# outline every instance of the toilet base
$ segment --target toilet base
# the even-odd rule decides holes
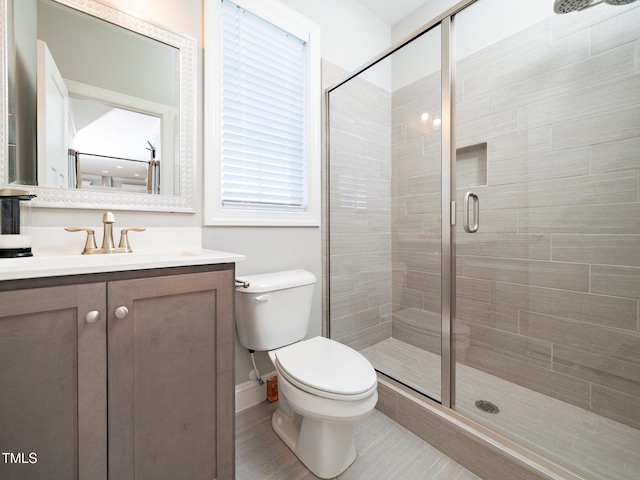
[[[272,427],[277,434],[307,468],[319,478],[327,479],[334,478],[343,472],[352,464],[356,457],[353,425],[342,423],[303,417],[294,413],[288,406],[281,395],[279,408],[274,413],[272,419]]]

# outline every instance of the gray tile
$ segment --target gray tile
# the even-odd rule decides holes
[[[526,362],[528,364],[550,369],[552,360],[552,344],[548,342],[539,340],[514,333],[507,332],[471,323],[468,324],[470,331],[470,345],[469,350],[473,352],[474,357],[477,361],[480,356],[485,355],[489,358],[497,354],[502,357]]]
[[[369,252],[377,252],[380,254],[385,253],[385,239],[389,235],[371,234],[363,234],[355,235],[348,233],[337,233],[334,229],[330,233],[331,248],[332,254],[345,254]]]
[[[472,345],[466,352],[465,363],[468,366],[544,394],[553,398],[584,408],[588,409],[590,405],[589,382],[534,364],[530,361],[516,358],[511,354],[483,348],[477,348]]]
[[[589,292],[589,266],[572,263],[525,260],[507,258],[466,256],[464,260],[464,276],[472,278],[516,284],[528,285],[585,292]]]
[[[465,123],[457,124],[456,139],[458,147],[466,147],[480,143],[487,142],[487,139],[492,139],[517,134],[518,130],[518,110],[514,109],[490,115]]]
[[[640,150],[640,137],[636,136],[631,138],[617,141],[608,141],[604,143],[596,144],[591,147],[592,153],[591,165],[592,173],[599,173],[617,171],[636,170],[640,170],[640,161],[638,153]]]
[[[395,269],[408,270],[427,273],[440,273],[441,271],[442,260],[439,252],[433,253],[429,253],[422,251],[403,251],[393,250],[392,255],[392,261]]]
[[[571,94],[589,87],[617,79],[621,76],[635,74],[635,50],[633,44],[627,44],[615,49],[596,55],[592,55],[573,63],[568,63],[560,68],[542,70],[536,75],[521,82],[509,84],[491,93],[491,112],[495,112],[514,108],[535,106],[551,99],[557,99],[558,104],[565,102],[564,95]],[[572,37],[570,41],[579,43],[579,49],[589,42],[588,33],[583,32],[582,36]],[[553,123],[557,122],[551,114],[548,119]],[[552,110],[557,106],[551,105]]]
[[[330,227],[333,231],[341,233],[369,233],[368,222],[368,216],[358,214],[334,212],[331,216],[330,222]]]
[[[627,426],[633,422],[639,405],[636,399],[623,393],[594,385],[591,395],[595,402],[593,408],[605,409],[599,412],[607,418],[467,366],[457,364],[456,411],[476,421],[532,447],[589,478],[614,478],[622,480],[635,480],[640,467],[640,430]],[[399,374],[403,382],[419,390],[435,391],[440,385],[429,376],[439,379],[439,357],[393,339],[389,339],[365,350],[366,356],[373,355],[378,366],[384,366],[383,370]],[[462,449],[464,459],[477,466],[483,464],[468,451],[467,436],[452,441],[451,425],[432,423],[428,419],[438,420],[419,409],[404,409],[407,400],[392,392],[393,408],[398,404],[403,420],[420,435],[447,451],[457,445]],[[488,399],[501,407],[498,415],[485,414],[473,405],[476,399]],[[494,471],[484,478],[522,478],[515,473],[506,474],[504,470]],[[608,419],[614,418],[627,424]],[[417,363],[422,368],[413,368]],[[532,371],[534,378],[539,374]]]
[[[355,293],[355,287],[356,283],[354,274],[346,274],[344,275],[331,275],[329,280],[330,288],[330,296],[343,296],[347,294]],[[339,270],[337,269],[331,271],[337,272]]]
[[[552,259],[556,261],[577,262],[589,264],[596,264],[630,266],[640,266],[640,235],[553,235],[552,240]]]
[[[467,323],[485,326],[504,331],[518,333],[518,315],[519,309],[505,306],[488,304],[488,297],[483,301],[476,301],[462,298],[459,293],[456,302],[456,318]]]
[[[548,152],[520,157],[511,157],[503,159],[491,159],[490,185],[498,185],[516,183],[520,184],[524,182],[557,178],[582,176],[590,174],[590,150],[587,146],[576,149]]]
[[[587,176],[518,183],[490,187],[490,208],[498,209],[505,208],[534,208],[558,206],[603,204],[636,202],[638,198],[638,183],[636,174],[631,174],[621,172]]]
[[[367,308],[369,309],[360,310],[354,313],[340,317],[332,318],[331,325],[331,335],[335,338],[339,338],[375,327],[384,322],[379,308]]]
[[[463,479],[477,479],[477,477],[375,409],[371,416],[363,423],[356,426],[355,435],[357,454],[355,462],[344,472],[336,478],[341,480],[370,478],[375,479],[392,479],[415,478],[413,474],[426,475],[430,478]],[[242,412],[236,415],[236,480],[263,479],[316,479],[278,437],[271,427],[271,416],[277,404],[271,405],[265,402]]]
[[[376,405],[376,409],[394,421],[397,421],[397,405],[398,401],[397,394],[392,390],[384,385],[380,384],[378,386],[378,401]]]
[[[404,197],[406,201],[406,213],[411,214],[439,213],[441,210],[441,194],[439,191],[435,193],[411,195]]]
[[[332,255],[332,257],[336,257],[339,262],[339,269],[336,273],[346,274],[349,273],[358,273],[369,270],[377,270],[391,267],[391,260],[387,251],[384,254],[379,251],[365,253],[359,252],[347,254],[341,256],[337,255]]]
[[[554,150],[574,148],[607,142],[625,140],[636,137],[640,123],[640,111],[636,106],[632,106],[579,119],[574,119],[565,123],[554,125],[552,143]]]
[[[623,76],[617,75],[605,83],[597,83],[584,89],[577,85],[574,90],[559,96],[538,100],[522,107],[519,112],[519,126],[522,130],[538,128],[547,125],[565,124],[574,121],[609,113],[628,106],[637,104],[640,100],[640,74]],[[563,144],[561,139],[554,139],[554,144],[557,148]],[[628,57],[634,55],[630,51]],[[628,60],[627,65],[633,65]]]
[[[352,294],[339,297],[333,298],[331,304],[331,318],[332,320],[366,310],[368,309],[367,296],[367,291],[357,291]]]
[[[533,235],[496,234],[484,233],[485,218],[481,210],[480,215],[480,225],[478,233],[473,235],[465,234],[459,224],[456,249],[458,255],[480,257],[504,257],[514,259],[551,260],[551,237],[547,235],[531,234]]]
[[[487,140],[488,152],[488,161],[490,166],[494,163],[515,158],[532,155],[545,154],[551,152],[551,128],[546,126],[539,128],[502,136],[498,137],[493,137]]]
[[[422,309],[424,306],[424,292],[407,288],[397,287],[393,287],[393,301],[394,305],[405,307]]]
[[[428,233],[418,234],[404,233],[393,233],[393,248],[398,251],[419,252],[423,252],[429,254],[438,254],[441,249],[441,240],[439,234],[435,233],[434,234]]]
[[[594,385],[592,392],[593,411],[607,417],[627,425],[631,425],[633,428],[640,429],[640,404],[638,397],[624,394],[618,391]],[[637,474],[637,466],[635,470],[632,467],[628,470],[631,475]]]
[[[519,233],[574,234],[640,234],[640,203],[625,203],[623,204],[601,204],[591,205],[587,208],[581,205],[570,205],[554,207],[524,209],[519,212],[518,221],[518,229]]]
[[[621,361],[634,363],[640,365],[640,333],[605,327],[587,323],[523,311],[520,315],[519,324],[519,332],[524,335],[585,352],[602,355]]]
[[[491,303],[509,307],[525,309],[531,312],[581,321],[590,323],[636,331],[637,325],[637,301],[628,299],[554,289],[516,285],[494,282],[491,286]]]
[[[344,344],[356,350],[360,350],[369,346],[373,345],[391,337],[391,321],[389,321],[355,333],[342,336],[332,336],[331,338]]]
[[[605,355],[587,352],[581,350],[555,345],[553,352],[553,369],[576,378],[581,378],[593,384],[610,388],[634,396],[640,405],[640,369],[637,363],[626,362]]]
[[[594,293],[632,298],[640,300],[640,268],[599,265],[591,265],[591,291]]]
[[[490,282],[482,280],[465,278],[461,276],[461,271],[458,270],[456,280],[456,301],[465,300],[484,302],[488,302],[490,293]]]
[[[640,9],[635,6],[630,6],[636,8],[630,8],[606,21],[597,24],[592,27],[592,34],[591,38],[592,44],[592,48],[595,53],[616,47],[638,39],[638,29],[637,27],[640,23]]]

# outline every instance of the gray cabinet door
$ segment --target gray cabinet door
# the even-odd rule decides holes
[[[0,452],[0,479],[106,479],[106,288],[104,283],[41,288],[4,292],[0,292]]]
[[[233,271],[219,271],[172,276],[116,281],[108,283],[108,436],[109,475],[112,480],[185,478],[206,480],[233,478],[233,419],[229,412],[232,407],[233,382],[232,373],[233,351]]]

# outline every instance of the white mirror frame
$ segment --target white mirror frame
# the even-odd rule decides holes
[[[174,32],[118,10],[111,6],[92,0],[52,0],[60,4],[65,5],[100,19],[177,48],[179,52],[179,125],[177,129],[179,133],[178,151],[179,159],[179,195],[155,195],[142,193],[110,192],[92,190],[51,188],[32,186],[11,185],[12,188],[22,188],[37,195],[32,202],[33,207],[125,210],[147,211],[194,212],[194,174],[196,147],[195,143],[196,91],[196,42],[193,38]],[[0,55],[0,90],[2,94],[0,102],[0,188],[7,186],[8,164],[7,166],[8,115],[7,44],[7,0],[0,0]]]

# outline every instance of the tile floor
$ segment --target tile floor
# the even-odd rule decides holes
[[[476,476],[375,409],[373,413],[365,423],[356,428],[356,438],[357,456],[355,462],[337,478],[341,480],[414,480],[418,479],[439,480],[479,480]],[[236,417],[236,480],[312,480],[316,478],[297,458],[279,438],[271,427],[271,416],[277,404],[272,405],[265,402],[238,413]]]
[[[590,479],[627,480],[640,480],[640,431],[620,423],[506,381],[458,363],[456,388],[457,394],[456,409],[467,416],[533,448]],[[422,392],[439,392],[440,360],[438,356],[395,339],[388,339],[361,351],[377,369]],[[487,400],[497,405],[501,411],[497,414],[485,413],[475,407],[474,402],[479,399]]]

